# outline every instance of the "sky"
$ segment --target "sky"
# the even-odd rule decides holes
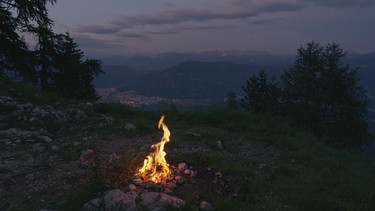
[[[102,57],[115,55],[156,54],[168,52],[233,51],[278,54],[296,54],[296,49],[312,41],[318,42],[323,46],[334,42],[340,44],[341,48],[351,53],[366,53],[375,52],[375,0],[58,0],[56,4],[48,6],[50,18],[55,21],[54,29],[55,33],[62,33],[69,32],[79,47],[87,55]]]

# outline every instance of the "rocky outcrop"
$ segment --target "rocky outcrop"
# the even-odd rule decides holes
[[[42,107],[34,105],[30,103],[20,103],[14,98],[7,96],[0,96],[0,142],[4,143],[7,145],[15,145],[25,143],[51,142],[53,139],[52,131],[58,130],[63,125],[70,122],[79,123],[87,120],[88,118],[87,113],[92,112],[92,103],[86,103],[79,105],[80,109],[72,108],[61,110],[57,109],[50,105],[47,105]],[[112,122],[107,120],[106,124],[110,124]]]

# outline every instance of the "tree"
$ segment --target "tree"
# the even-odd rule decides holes
[[[58,54],[55,62],[56,72],[53,73],[53,80],[51,88],[62,96],[72,98],[90,100],[97,100],[99,97],[96,92],[92,83],[95,77],[102,73],[101,64],[100,60],[87,59],[84,61],[82,61],[83,56],[83,52],[79,49],[77,44],[73,40],[68,33],[67,34],[58,36],[58,45],[57,43],[58,50]]]
[[[53,85],[54,81],[53,80],[54,74],[57,70],[56,61],[59,54],[58,51],[58,39],[62,37],[54,34],[51,29],[45,26],[41,26],[36,29],[36,33],[38,34],[38,42],[36,46],[36,50],[33,52],[35,56],[36,64],[36,71],[39,77],[40,86],[43,91],[53,91]]]
[[[238,105],[237,100],[236,101],[237,95],[232,91],[231,91],[227,94],[226,101],[226,107],[231,110],[236,110],[238,109]]]
[[[324,66],[324,60],[323,49],[318,43],[312,42],[307,44],[306,48],[301,47],[297,49],[297,56],[293,66],[282,75],[283,87],[283,97],[285,108],[284,106],[285,115],[292,119],[300,127],[306,129],[311,129],[314,133],[316,128],[319,124],[319,116],[321,109],[318,103],[322,91],[320,86],[319,77]]]
[[[274,78],[273,76],[270,82],[266,72],[262,69],[258,75],[252,75],[246,82],[246,86],[241,87],[245,93],[244,98],[240,102],[241,107],[245,109],[245,110],[249,110],[255,113],[262,114],[270,113],[275,115],[279,109],[278,109],[280,101],[280,90],[276,82],[275,76]]]
[[[369,142],[370,138],[368,130],[368,124],[364,119],[367,109],[369,100],[366,98],[364,88],[358,85],[358,68],[352,68],[347,64],[343,64],[343,60],[345,53],[337,43],[328,44],[326,47],[321,47],[317,42],[309,42],[306,47],[300,47],[297,51],[297,57],[294,64],[289,70],[284,72],[283,78],[283,88],[286,115],[297,125],[313,132],[330,144],[341,147],[358,147]]]
[[[1,28],[0,37],[0,42],[1,46],[0,53],[0,75],[4,75],[15,74],[35,83],[37,79],[35,72],[32,65],[32,54],[29,52],[28,47],[21,35],[24,33],[35,33],[36,28],[41,25],[47,26],[52,24],[52,22],[48,17],[48,12],[46,6],[47,2],[54,4],[57,0],[0,0],[0,24]]]

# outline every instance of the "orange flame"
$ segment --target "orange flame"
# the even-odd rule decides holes
[[[151,148],[155,148],[155,151],[149,154],[144,161],[143,167],[138,170],[138,174],[146,181],[150,180],[156,183],[159,183],[167,179],[171,176],[171,170],[169,169],[169,165],[166,161],[165,157],[167,153],[164,151],[164,147],[165,143],[170,141],[169,136],[170,138],[170,132],[167,126],[164,122],[164,114],[160,119],[158,125],[159,130],[162,127],[164,134],[160,142],[151,146]]]

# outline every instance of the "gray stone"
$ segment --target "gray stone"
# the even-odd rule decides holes
[[[206,201],[202,201],[200,204],[199,208],[202,210],[206,211],[213,210],[213,208],[211,204]]]
[[[34,139],[26,139],[25,142],[28,143],[35,143],[37,141]]]
[[[80,211],[104,211],[103,200],[101,198],[98,198],[94,199],[86,203],[81,207]]]
[[[56,145],[54,145],[51,147],[52,151],[57,152],[60,150],[60,147]]]
[[[170,196],[166,194],[162,193],[152,192],[144,192],[140,197],[140,205],[149,210],[151,210],[163,208],[170,206],[174,207],[175,208],[179,208],[185,205],[185,201],[176,197]]]
[[[12,132],[9,130],[11,129],[7,130],[1,130],[0,133],[0,138],[10,138],[12,136]]]
[[[80,211],[135,211],[137,210],[136,201],[137,194],[133,191],[128,192],[124,193],[123,191],[116,189],[115,190],[111,190],[105,193],[103,197],[94,199],[86,203],[81,207]]]
[[[222,143],[219,139],[216,143],[218,149],[223,149],[222,144]]]
[[[185,182],[184,178],[181,176],[176,176],[175,179],[176,183],[181,185],[182,184]]]
[[[177,171],[178,173],[182,173],[184,170],[188,169],[188,165],[184,162],[180,163],[178,165]]]
[[[126,210],[128,211],[137,210],[136,201],[135,202],[137,195],[134,191],[127,192],[125,193],[120,190],[116,189],[117,190],[111,190],[107,192],[103,198],[103,199],[105,206],[105,210],[109,210],[118,211]]]
[[[133,182],[133,184],[138,185],[138,186],[143,184],[143,180],[139,178],[136,178],[132,180]]]
[[[128,187],[129,190],[132,191],[136,190],[138,188],[133,184],[129,184]]]
[[[50,137],[41,135],[37,137],[39,138],[39,139],[45,142],[51,142],[52,140]]]
[[[123,127],[128,130],[135,131],[136,130],[136,126],[134,124],[128,123]]]

